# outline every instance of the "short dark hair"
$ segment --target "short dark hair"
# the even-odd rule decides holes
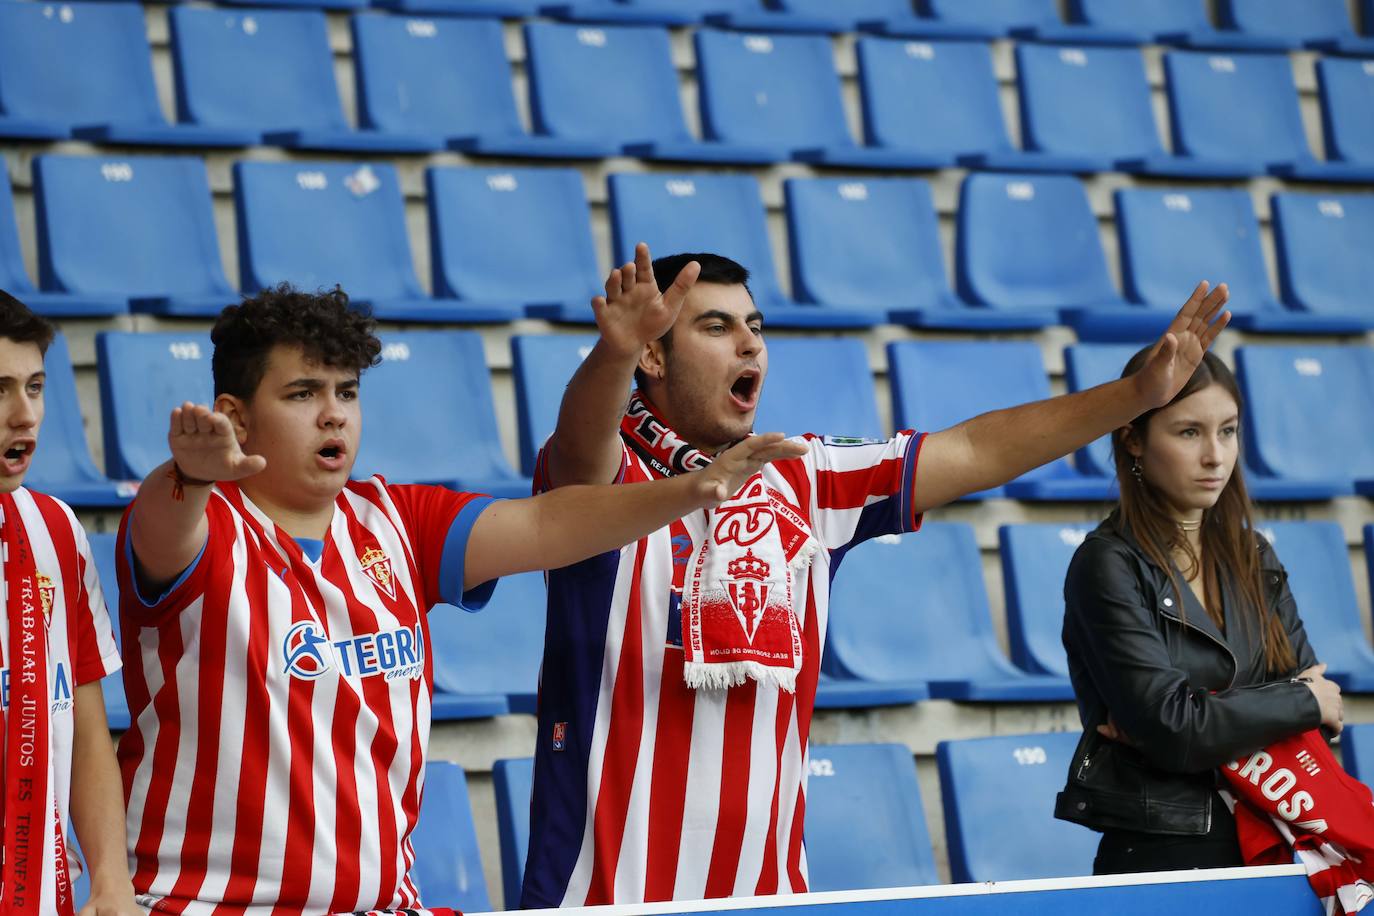
[[[381,344],[375,333],[375,322],[369,311],[351,308],[347,294],[340,287],[309,293],[284,282],[223,309],[211,333],[214,350],[212,362],[215,395],[228,394],[250,400],[266,372],[268,357],[274,346],[301,347],[307,359],[329,367],[361,372],[379,362]]]
[[[0,338],[6,338],[18,343],[35,343],[44,356],[55,335],[55,327],[44,318],[35,313],[24,303],[6,291],[0,289]]]
[[[661,292],[666,291],[685,267],[694,260],[700,265],[700,272],[696,282],[743,286],[752,301],[752,292],[747,285],[751,275],[747,268],[730,258],[712,253],[680,253],[656,259],[652,262],[655,280]],[[666,352],[671,349],[672,329],[668,330],[660,339]],[[637,387],[643,387],[646,379],[641,370],[636,369],[634,378]]]

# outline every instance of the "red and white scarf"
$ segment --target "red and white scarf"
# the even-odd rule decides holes
[[[706,534],[695,547],[686,570],[682,602],[684,677],[687,687],[721,689],[742,684],[748,678],[792,692],[802,665],[802,639],[795,603],[796,585],[810,564],[817,546],[804,515],[756,473],[728,500],[706,514]],[[688,473],[708,466],[712,458],[689,444],[657,416],[638,390],[632,395],[621,429],[622,438],[659,478]]]
[[[39,913],[43,896],[45,830],[55,831],[55,907],[60,916],[72,916],[74,907],[63,832],[54,801],[50,807],[48,801],[53,777],[48,666],[48,611],[43,606],[33,552],[15,498],[9,493],[0,495],[0,544],[3,550],[5,601],[9,629],[8,658],[10,693],[8,709],[1,714],[5,742],[3,832],[3,865],[0,869],[0,912],[22,916]]]
[[[1221,770],[1228,786],[1219,792],[1235,814],[1242,855],[1247,865],[1288,864],[1296,857],[1305,868],[1310,883],[1329,916],[1360,912],[1374,897],[1374,799],[1369,788],[1344,772],[1320,733],[1314,730],[1276,742],[1263,750],[1232,763]]]

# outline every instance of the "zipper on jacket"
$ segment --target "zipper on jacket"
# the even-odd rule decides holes
[[[1234,686],[1236,678],[1239,673],[1239,664],[1233,650],[1224,642],[1211,633],[1161,607],[1158,612],[1166,618],[1171,620],[1192,631],[1204,636],[1222,649],[1232,662],[1233,671],[1232,676],[1225,689],[1229,689]]]

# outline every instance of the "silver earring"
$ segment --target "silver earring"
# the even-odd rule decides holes
[[[1137,483],[1143,483],[1143,475],[1139,457],[1134,457],[1131,469],[1131,473]]]

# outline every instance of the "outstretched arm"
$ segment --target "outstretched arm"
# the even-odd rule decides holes
[[[1130,422],[1144,412],[1165,405],[1181,390],[1202,360],[1203,355],[1229,320],[1231,313],[1222,311],[1229,294],[1223,283],[1209,293],[1206,281],[1200,283],[1153,349],[1149,360],[1137,374],[1084,391],[982,415],[928,436],[923,446],[915,494],[918,512],[937,507],[965,495],[1001,485],[1034,468],[1065,455]]]
[[[601,337],[570,380],[563,399],[556,429],[547,446],[547,469],[550,483],[555,487],[571,484],[605,484],[613,480],[620,466],[622,452],[618,432],[625,409],[627,391],[644,347],[667,332],[672,326],[700,270],[695,261],[684,268],[666,292],[659,292],[648,247],[640,242],[635,251],[635,261],[611,271],[606,283],[606,295],[591,300]]]
[[[526,499],[493,502],[477,519],[468,540],[464,562],[464,591],[501,576],[527,571],[560,568],[626,545],[696,510],[713,507],[731,497],[763,465],[776,459],[801,457],[808,450],[802,442],[784,439],[780,432],[749,437],[717,456],[710,466],[690,474],[643,483],[564,487]]]
[[[155,469],[141,485],[134,506],[129,527],[140,583],[151,592],[174,581],[195,559],[206,542],[209,530],[205,512],[212,482],[238,480],[264,470],[267,461],[261,456],[243,454],[228,417],[205,406],[186,403],[172,411],[168,438],[172,459]],[[182,478],[200,482],[179,487],[173,478],[174,465],[182,470]]]

